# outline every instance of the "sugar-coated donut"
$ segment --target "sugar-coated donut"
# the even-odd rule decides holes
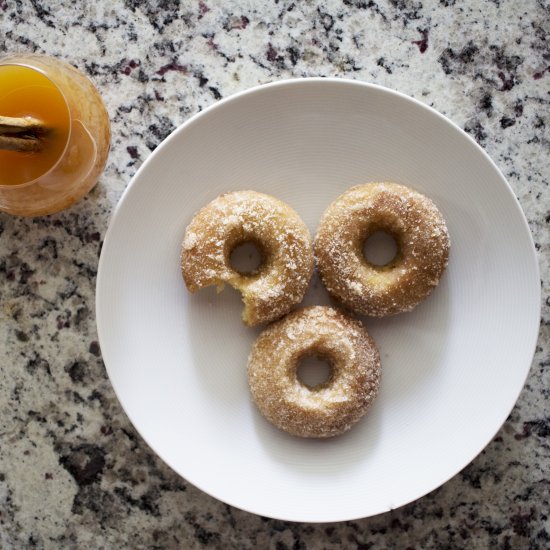
[[[256,404],[264,416],[277,427],[296,436],[318,438],[331,437],[346,431],[365,414],[377,394],[380,377],[380,357],[376,345],[360,323],[332,308],[324,306],[314,306],[295,311],[266,328],[255,341],[248,360],[248,376],[251,393]],[[328,381],[311,389],[298,379],[297,370],[300,360],[309,356],[316,356],[327,361],[332,369]]]
[[[270,322],[283,316],[302,300],[311,277],[313,268],[313,257],[311,237],[309,231],[299,216],[290,206],[271,196],[253,191],[239,191],[220,195],[197,213],[186,230],[181,252],[181,268],[185,283],[190,293],[211,285],[217,285],[221,291],[225,282],[241,292],[244,305],[242,316],[243,322],[249,326]],[[262,262],[253,273],[243,274],[233,269],[230,263],[230,256],[235,247],[246,242],[253,242],[261,252]]]
[[[315,256],[321,278],[328,291],[338,302],[356,313],[380,317],[410,310],[427,297],[437,285],[448,261],[450,239],[444,218],[431,200],[423,195],[405,186],[393,183],[369,183],[352,187],[334,201],[325,212],[320,222],[314,245]],[[377,231],[383,231],[393,236],[398,246],[398,253],[390,263],[382,266],[371,264],[364,257],[363,246],[367,238]]]

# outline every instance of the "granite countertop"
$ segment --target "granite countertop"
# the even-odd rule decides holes
[[[0,213],[0,548],[265,548],[286,549],[327,548],[547,548],[550,544],[549,508],[550,424],[548,413],[550,350],[549,250],[550,56],[550,9],[546,0],[356,0],[239,2],[201,1],[49,2],[0,0],[0,52],[43,52],[66,60],[90,75],[102,94],[112,119],[113,141],[108,165],[96,188],[76,206],[56,215],[26,220]],[[95,328],[94,295],[98,257],[112,211],[132,175],[158,144],[178,125],[217,100],[254,85],[288,77],[321,75],[345,77],[381,84],[410,95],[444,113],[474,137],[493,158],[514,189],[528,219],[540,259],[544,299],[539,342],[528,380],[509,419],[486,449],[469,466],[442,487],[414,503],[378,517],[336,524],[294,524],[256,516],[215,501],[172,472],[142,441],[120,408],[105,372]]]

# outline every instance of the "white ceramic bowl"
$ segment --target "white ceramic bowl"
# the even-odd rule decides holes
[[[180,475],[214,497],[245,510],[285,520],[324,522],[370,516],[396,508],[434,490],[468,464],[489,443],[512,409],[529,370],[537,336],[540,295],[538,269],[531,236],[516,198],[495,165],[474,141],[440,114],[411,98],[377,86],[336,79],[307,79],[281,82],[255,88],[219,102],[182,125],[144,163],[122,197],[105,238],[97,282],[97,318],[100,343],[110,379],[127,414],[147,443]],[[189,296],[180,277],[179,256],[183,233],[195,211],[222,192],[249,188],[274,195],[296,209],[313,232],[327,204],[353,184],[384,179],[414,187],[432,198],[446,217],[452,242],[449,268],[434,293],[412,312],[380,320],[363,320],[381,350],[383,376],[380,394],[368,415],[348,433],[330,440],[303,440],[279,431],[262,418],[249,396],[246,374],[247,355],[258,332],[242,326],[240,297],[231,288],[218,295],[211,288]],[[304,303],[329,303],[323,287],[315,281]]]

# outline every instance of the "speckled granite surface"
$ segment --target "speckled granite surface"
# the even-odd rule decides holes
[[[5,548],[290,548],[546,548],[550,545],[549,504],[549,335],[550,315],[549,286],[550,8],[546,0],[439,1],[381,0],[231,2],[211,1],[44,2],[0,0],[0,52],[39,51],[64,58],[90,75],[103,94],[113,121],[112,154],[100,183],[86,199],[62,214],[29,220],[0,215],[0,547]],[[94,290],[98,256],[112,210],[131,176],[155,147],[180,123],[216,100],[253,85],[285,77],[314,75],[342,76],[382,84],[411,95],[441,111],[473,135],[490,154],[511,183],[527,215],[540,257],[544,300],[540,338],[529,379],[510,418],[484,452],[451,481],[419,501],[380,517],[338,524],[312,525],[287,523],[258,517],[229,507],[201,493],[166,467],[137,435],[118,404],[105,373],[94,325]]]

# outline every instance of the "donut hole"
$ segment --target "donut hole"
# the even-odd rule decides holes
[[[296,376],[299,382],[310,390],[316,390],[320,389],[328,384],[332,378],[333,372],[333,368],[330,361],[324,357],[313,355],[309,355],[301,358],[298,363],[296,370]]]
[[[394,236],[387,232],[382,230],[378,230],[369,235],[365,240],[363,244],[363,255],[367,263],[379,267],[389,266],[398,258],[399,252],[399,246],[397,241]]]
[[[264,254],[260,244],[251,240],[249,241],[241,242],[234,246],[229,255],[229,262],[232,269],[242,275],[254,275],[258,273],[264,262]]]

